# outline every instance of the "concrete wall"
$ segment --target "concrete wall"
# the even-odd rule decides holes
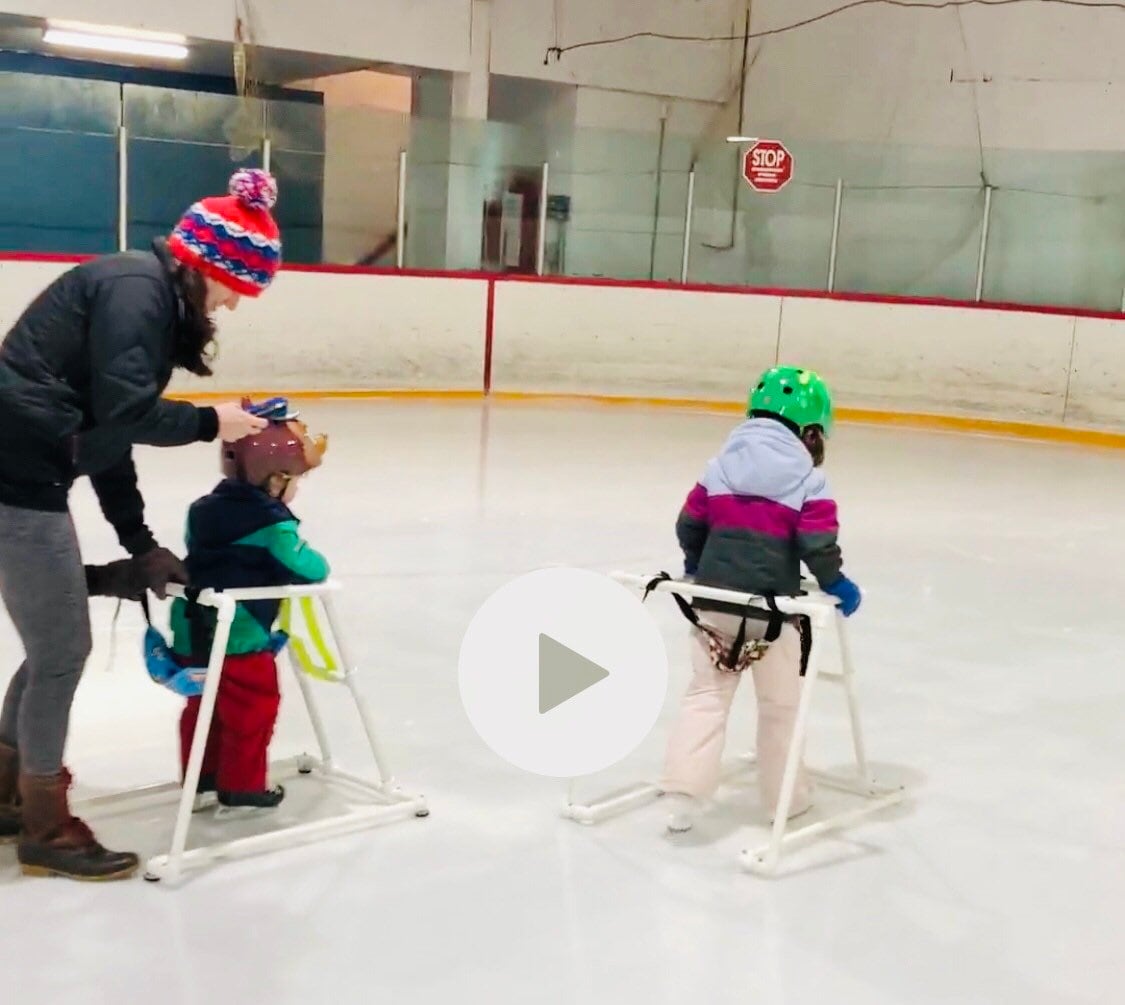
[[[545,49],[555,43],[554,11],[561,7],[561,39],[573,41],[644,29],[691,33],[728,33],[741,0],[664,0],[658,5],[640,5],[631,0],[576,0],[558,6],[552,0],[489,0],[491,31],[489,70],[496,74],[710,101],[728,86],[731,44],[706,45],[685,59],[680,50],[666,43],[645,43],[573,53],[561,62],[544,66]],[[315,4],[252,1],[258,45],[362,58],[383,63],[464,73],[471,70],[472,0],[320,0]],[[234,16],[232,0],[197,0],[189,4],[126,0],[3,0],[2,11],[28,16],[67,18],[153,30],[173,31],[201,39],[231,40]]]
[[[975,149],[979,139],[993,148],[1065,151],[1120,150],[1125,146],[1125,59],[1120,11],[1030,3],[1003,7],[929,11],[870,6],[755,42],[746,104],[749,126],[798,138],[848,142],[915,143]],[[740,33],[746,0],[663,0],[657,5],[618,0],[489,0],[490,39],[487,65],[490,73],[697,102],[722,103],[736,90],[741,42],[688,43],[646,39],[572,52],[543,65],[546,48],[641,31],[708,36]],[[259,44],[462,73],[471,70],[472,0],[322,0],[315,4],[253,2]],[[231,0],[197,0],[189,4],[121,0],[1,0],[0,9],[16,14],[73,18],[182,33],[203,39],[230,40],[234,24]],[[766,31],[822,14],[839,5],[837,0],[754,0],[752,30]]]
[[[319,0],[315,3],[251,1],[257,34],[256,43],[264,46],[460,71],[469,69],[470,0]],[[229,0],[194,0],[190,3],[154,2],[147,0],[14,0],[3,0],[0,10],[26,16],[65,18],[115,26],[175,32],[199,39],[229,41],[233,38],[234,4]]]
[[[399,153],[409,146],[414,85],[410,76],[369,71],[359,71],[297,83],[293,86],[324,94],[325,124],[324,213],[323,256],[327,263],[356,264],[396,230]],[[394,264],[394,248],[376,264]]]
[[[492,73],[543,79],[595,88],[643,93],[713,102],[729,91],[738,46],[730,42],[709,43],[686,50],[676,43],[645,39],[626,44],[574,51],[544,66],[544,55],[548,47],[644,31],[699,35],[729,35],[735,22],[741,23],[744,0],[663,0],[659,3],[640,4],[633,0],[574,0],[560,5],[552,0],[492,0]],[[557,36],[555,17],[556,9],[559,15]]]
[[[799,138],[842,141],[917,144],[975,149],[979,143],[998,149],[1073,151],[1125,149],[1125,51],[1120,44],[1125,28],[1122,11],[1030,3],[989,9],[985,6],[937,11],[895,9],[876,5],[842,14],[808,27],[756,41],[745,110],[751,127]],[[752,30],[761,32],[812,17],[840,5],[834,0],[754,0]]]

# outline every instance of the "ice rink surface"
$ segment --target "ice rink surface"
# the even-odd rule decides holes
[[[138,881],[102,886],[19,878],[13,848],[0,848],[0,945],[8,965],[4,1003],[226,1002],[585,1003],[1077,1005],[1121,1000],[1121,914],[1125,896],[1125,616],[1125,454],[1079,447],[845,425],[830,441],[827,471],[840,505],[846,569],[866,590],[866,605],[851,624],[869,752],[880,779],[910,786],[907,804],[787,859],[790,875],[768,881],[740,872],[736,855],[765,824],[753,786],[732,786],[691,836],[666,838],[658,805],[590,829],[559,819],[566,784],[521,773],[495,756],[473,732],[460,707],[455,669],[461,635],[480,602],[512,576],[550,564],[642,572],[680,568],[672,525],[685,495],[737,416],[637,408],[411,402],[304,404],[312,430],[330,433],[330,452],[295,504],[309,541],[327,554],[346,589],[338,604],[397,777],[430,798],[431,817],[195,873],[178,889]],[[85,794],[173,777],[178,699],[150,684],[140,665],[140,611],[123,611],[110,664],[110,601],[94,601],[95,649],[75,704],[68,760]],[[162,542],[179,544],[187,504],[218,480],[216,449],[142,450],[139,462],[151,523]],[[650,599],[672,655],[672,686],[660,725],[626,762],[581,786],[584,795],[653,775],[686,672],[686,626],[666,596]],[[93,821],[106,844],[163,852],[173,809]],[[848,746],[836,694],[819,693],[808,755],[818,765],[846,765]],[[117,557],[117,548],[84,482],[71,497],[88,561]],[[341,694],[327,693],[325,710],[344,766],[364,771],[361,737]],[[274,753],[304,750],[311,735],[298,702],[284,705]],[[753,698],[745,688],[732,721],[732,754],[752,746]],[[319,795],[295,788],[277,816],[288,822],[324,810]],[[19,661],[19,644],[4,618],[2,682]]]

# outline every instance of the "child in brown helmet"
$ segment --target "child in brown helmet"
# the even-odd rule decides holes
[[[190,506],[186,531],[187,567],[193,588],[230,589],[320,583],[330,575],[328,561],[300,538],[298,520],[290,510],[301,477],[321,463],[328,442],[325,436],[312,437],[283,399],[274,399],[264,414],[272,421],[266,430],[236,443],[222,443],[222,483]],[[200,793],[216,791],[220,806],[262,808],[277,806],[285,795],[281,786],[270,787],[267,777],[268,749],[278,714],[280,696],[272,631],[280,610],[280,600],[239,602],[232,626],[199,783]],[[215,610],[179,599],[172,607],[173,652],[184,665],[205,666],[215,630]],[[189,698],[180,722],[181,758],[185,773],[199,711],[200,698]]]

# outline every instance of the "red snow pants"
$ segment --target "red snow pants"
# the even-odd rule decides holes
[[[268,747],[274,731],[280,704],[279,682],[275,656],[269,651],[242,655],[230,655],[225,658],[212,721],[207,739],[200,779],[204,791],[213,778],[216,790],[226,793],[263,792],[267,787]],[[201,698],[189,698],[180,719],[181,771],[185,774],[200,708]]]

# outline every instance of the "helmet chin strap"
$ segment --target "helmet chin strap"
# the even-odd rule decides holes
[[[260,487],[272,498],[282,500],[291,483],[302,476],[285,472],[275,472],[269,476],[266,480]],[[281,479],[281,486],[279,491],[275,494],[271,489],[271,485],[274,479]]]

